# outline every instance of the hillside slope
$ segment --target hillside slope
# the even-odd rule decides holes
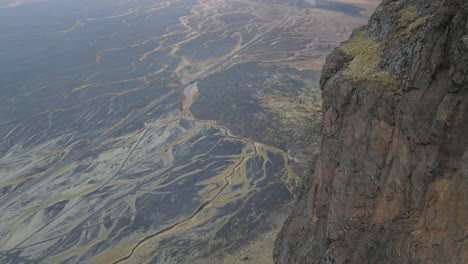
[[[274,254],[276,263],[468,263],[468,142],[468,2],[464,0],[385,0],[371,18],[368,25],[355,31],[350,40],[339,47],[328,57],[321,79],[324,118],[319,160],[316,165],[311,186],[298,203],[294,213],[286,223],[278,237]]]

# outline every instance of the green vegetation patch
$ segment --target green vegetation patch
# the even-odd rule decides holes
[[[254,63],[247,63],[234,66],[224,71],[215,73],[199,82],[199,95],[190,109],[195,118],[206,120],[216,120],[218,124],[227,127],[234,135],[251,139],[272,146],[279,148],[289,153],[294,161],[293,170],[296,175],[306,176],[312,166],[313,159],[317,153],[320,140],[321,108],[321,94],[318,81],[319,73],[311,71],[300,71],[287,67],[261,65]]]
[[[410,36],[415,30],[428,23],[429,19],[433,16],[424,16],[426,17],[421,17],[417,19],[413,22],[408,25],[404,32],[405,36]]]
[[[403,34],[407,37],[411,36],[414,32],[414,31],[427,23],[427,22],[432,16],[430,15],[422,17],[418,17],[417,11],[415,7],[414,6],[410,6],[410,7],[404,9],[398,13],[399,17],[397,21],[398,21],[398,26],[401,28],[405,28]]]
[[[267,111],[256,113],[256,119],[261,120],[268,117],[273,125],[273,129],[281,132],[272,132],[267,134],[276,142],[284,141],[280,138],[286,136],[291,140],[295,142],[301,141],[301,137],[305,136],[300,134],[307,131],[307,126],[311,126],[320,122],[321,100],[321,95],[318,83],[314,80],[307,80],[296,74],[279,72],[275,72],[264,81],[262,88],[257,90],[254,96]],[[267,115],[272,112],[272,116]]]
[[[400,16],[398,20],[399,26],[404,27],[416,20],[417,16],[417,12],[415,7],[414,6],[410,6],[410,7],[404,9],[400,12]]]
[[[382,43],[373,38],[366,38],[362,32],[357,32],[350,40],[339,47],[345,53],[354,57],[354,58],[350,63],[348,67],[344,72],[344,75],[355,81],[362,81],[367,80],[381,83],[385,88],[392,89],[396,89],[397,85],[396,76],[389,71],[381,68],[379,64],[385,47]]]

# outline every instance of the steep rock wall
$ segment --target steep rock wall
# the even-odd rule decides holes
[[[300,200],[277,239],[274,255],[276,263],[468,263],[468,128],[468,2],[464,0],[385,0],[371,18],[368,25],[355,31],[349,41],[343,44],[328,57],[321,79],[324,115],[320,153],[310,189]]]

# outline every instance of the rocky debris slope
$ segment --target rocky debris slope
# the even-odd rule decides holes
[[[276,263],[468,263],[468,130],[468,2],[464,0],[385,0],[371,18],[368,25],[355,31],[350,40],[336,49],[328,58],[322,74],[323,109],[324,115],[320,155],[309,191],[299,201],[296,209],[279,234],[274,254]]]

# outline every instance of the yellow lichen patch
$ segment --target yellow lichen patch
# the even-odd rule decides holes
[[[349,55],[353,56],[354,58],[350,63],[348,67],[344,72],[344,75],[355,81],[362,81],[367,80],[381,83],[386,88],[395,89],[397,85],[396,76],[389,71],[381,68],[379,64],[381,61],[382,54],[384,49],[384,45],[373,38],[366,38],[362,32],[358,32],[347,42],[341,45],[339,49]]]

